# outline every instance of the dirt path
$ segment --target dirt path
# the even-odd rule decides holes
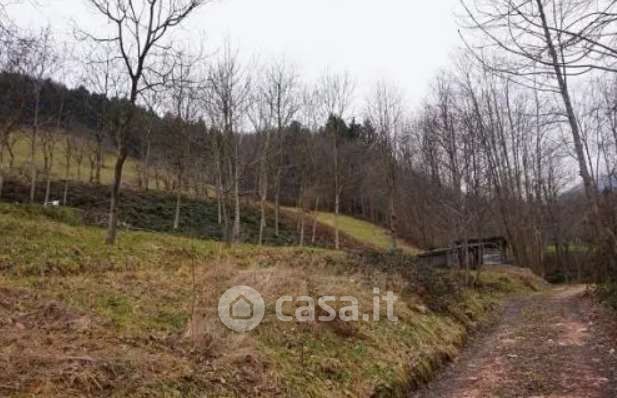
[[[422,390],[411,395],[412,398],[429,398],[522,397],[617,398],[617,323],[608,312],[586,297],[584,285],[558,288],[529,297],[513,300],[505,306],[502,320],[489,332],[473,341],[460,358],[440,375],[438,379]]]

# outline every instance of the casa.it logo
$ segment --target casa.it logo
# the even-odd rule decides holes
[[[257,327],[264,318],[265,310],[265,304],[263,299],[259,292],[252,288],[247,286],[236,286],[226,291],[220,298],[218,308],[218,315],[223,324],[233,331],[240,333],[246,333],[251,331]]]
[[[275,304],[276,318],[282,322],[294,322],[307,323],[316,321],[323,322],[331,322],[338,319],[344,322],[372,321],[379,322],[382,314],[382,304],[385,303],[387,320],[393,322],[397,322],[398,318],[395,314],[395,303],[399,298],[389,290],[384,296],[379,288],[373,289],[372,312],[360,313],[360,304],[358,299],[352,296],[337,297],[333,296],[323,296],[316,298],[305,296],[294,297],[290,296],[280,296]],[[219,317],[223,324],[233,331],[240,333],[247,333],[256,328],[264,318],[265,310],[265,303],[259,292],[249,286],[237,286],[226,291],[219,300],[218,311]],[[293,313],[293,317],[289,310],[290,306]],[[286,303],[288,311],[284,309]]]

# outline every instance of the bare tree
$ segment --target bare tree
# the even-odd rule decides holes
[[[308,140],[303,148],[308,154],[314,168],[308,175],[312,180],[308,188],[313,194],[314,205],[312,207],[311,244],[315,245],[317,236],[318,214],[320,206],[321,196],[321,192],[323,188],[323,181],[319,178],[317,156],[317,140],[316,133],[323,122],[321,112],[321,98],[317,87],[305,86],[302,91],[301,96],[302,101],[299,114],[301,122],[309,131],[313,135],[312,139]]]
[[[286,130],[299,109],[297,75],[294,69],[283,60],[278,60],[264,68],[261,72],[254,90],[251,106],[250,118],[254,127],[261,137],[261,148],[259,158],[259,190],[261,213],[259,245],[263,240],[263,232],[266,226],[266,208],[269,184],[268,174],[271,164],[274,171],[273,191],[274,199],[274,223],[275,235],[279,237],[281,176],[283,171],[283,162],[285,147],[285,134]]]
[[[160,90],[152,90],[144,95],[144,102],[146,103],[147,113],[144,117],[145,119],[145,130],[142,137],[141,144],[141,149],[142,161],[138,165],[139,187],[147,191],[150,189],[152,158],[154,133],[157,117],[161,109],[163,100]]]
[[[73,161],[75,157],[76,147],[76,140],[72,134],[65,134],[64,141],[64,159],[65,163],[64,178],[64,186],[62,203],[65,207],[68,201],[69,185],[71,178],[71,168]]]
[[[30,168],[31,172],[30,191],[30,202],[33,203],[35,199],[37,176],[36,156],[37,146],[37,140],[41,126],[41,118],[40,114],[41,102],[41,92],[45,79],[51,75],[57,66],[59,61],[58,55],[56,51],[50,29],[43,29],[33,42],[32,46],[32,50],[28,52],[28,58],[24,65],[25,69],[23,71],[26,75],[30,76],[32,82],[33,104],[33,119],[30,137]]]
[[[164,55],[170,47],[163,40],[167,33],[173,28],[181,24],[193,11],[208,2],[205,0],[86,0],[89,4],[112,24],[116,31],[111,37],[99,38],[92,35],[87,35],[99,43],[115,43],[117,55],[124,64],[130,81],[128,93],[129,108],[116,127],[115,140],[118,150],[118,155],[114,170],[114,179],[111,192],[108,232],[106,242],[113,245],[116,241],[118,217],[118,202],[124,164],[129,154],[128,141],[138,96],[152,87],[161,73],[153,68],[152,58]]]
[[[376,130],[379,138],[375,143],[376,148],[383,163],[389,206],[391,245],[392,251],[397,249],[396,221],[397,217],[395,200],[397,188],[398,170],[398,158],[397,154],[403,121],[403,96],[395,85],[380,81],[375,87],[366,104],[366,116]]]
[[[216,130],[213,148],[217,171],[217,190],[220,201],[223,219],[225,226],[225,235],[228,243],[240,241],[240,156],[239,148],[241,136],[239,132],[246,112],[250,91],[250,80],[239,61],[237,52],[231,49],[230,45],[226,44],[220,57],[209,70],[204,101],[212,125]],[[233,206],[234,212],[233,225],[229,220],[228,214],[229,196],[233,192]]]
[[[170,96],[170,105],[172,114],[175,118],[173,139],[177,144],[170,145],[171,151],[172,165],[176,172],[176,206],[173,226],[174,230],[178,230],[180,223],[181,199],[183,184],[188,176],[189,163],[191,159],[190,155],[193,143],[189,123],[194,122],[197,115],[197,97],[199,81],[196,70],[200,58],[191,56],[184,52],[179,52],[175,55],[174,64],[169,79],[168,88]]]
[[[479,1],[473,2],[473,7],[462,1],[471,22],[471,27],[481,32],[486,41],[474,47],[477,58],[486,66],[497,72],[507,75],[521,84],[529,86],[535,77],[551,76],[552,80],[546,81],[542,89],[555,92],[560,96],[564,106],[580,174],[592,215],[592,220],[598,233],[610,241],[611,251],[617,257],[617,236],[608,226],[603,224],[600,215],[597,187],[590,172],[579,122],[574,106],[568,80],[570,76],[583,74],[593,69],[616,71],[612,67],[599,64],[594,57],[601,56],[603,60],[614,56],[615,50],[601,43],[602,38],[611,37],[604,30],[614,19],[615,2],[568,1],[538,0],[519,2],[511,0],[499,0],[489,2]],[[501,50],[512,57],[499,62],[487,63],[480,53],[490,48]]]
[[[278,60],[269,66],[266,70],[266,86],[264,90],[266,100],[269,104],[276,129],[276,135],[277,147],[274,159],[275,168],[274,181],[274,221],[275,235],[279,237],[281,175],[283,171],[283,160],[285,145],[285,131],[298,111],[298,78],[294,67],[282,60]]]
[[[92,131],[95,143],[92,147],[93,151],[88,157],[92,157],[93,173],[91,181],[101,185],[101,171],[104,166],[105,143],[110,129],[108,99],[122,96],[123,87],[127,84],[121,70],[122,65],[115,54],[112,42],[95,42],[83,57],[84,61],[83,68],[83,79],[91,91],[97,95],[90,97],[94,100],[87,104],[90,111],[94,114],[96,125]]]
[[[45,194],[43,203],[46,207],[51,199],[51,194],[52,172],[54,164],[57,147],[60,138],[57,131],[50,127],[42,129],[41,140],[43,156],[43,170],[45,178]]]
[[[271,156],[271,147],[273,124],[271,103],[268,100],[265,87],[267,82],[263,73],[256,77],[250,100],[248,115],[259,141],[258,178],[258,193],[260,205],[260,221],[259,228],[258,245],[262,246],[264,238],[264,232],[267,225],[267,216],[266,218],[268,196],[269,180],[269,160]]]
[[[51,189],[52,172],[56,147],[61,138],[61,129],[66,128],[65,120],[66,88],[57,85],[57,91],[59,91],[59,96],[56,97],[58,109],[56,114],[55,129],[51,126],[43,131],[42,143],[44,158],[44,170],[46,179],[46,183],[44,205],[50,201]],[[68,172],[70,165],[70,155],[72,148],[68,146],[64,148],[67,162],[64,189],[63,203],[66,204],[66,197],[68,193]]]
[[[27,103],[31,99],[26,88],[28,84],[27,79],[23,72],[28,64],[29,54],[32,49],[33,40],[29,38],[24,38],[17,36],[15,31],[6,29],[0,32],[0,45],[3,49],[0,53],[0,72],[2,77],[0,82],[1,86],[0,91],[0,197],[3,189],[5,175],[7,171],[13,168],[15,159],[14,147],[17,141],[17,137],[14,133],[24,124],[27,114]],[[8,154],[8,163],[4,160]]]
[[[352,102],[355,86],[354,82],[348,73],[338,74],[334,74],[326,72],[321,78],[318,84],[318,90],[322,103],[322,115],[324,120],[332,116],[342,121],[347,113]],[[333,154],[332,158],[334,182],[334,217],[335,239],[335,248],[340,250],[339,216],[340,212],[341,196],[343,189],[341,178],[340,151],[340,138],[339,123],[337,123],[330,133]]]

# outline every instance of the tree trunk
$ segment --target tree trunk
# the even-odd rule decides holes
[[[51,172],[53,165],[53,155],[54,147],[50,140],[53,139],[48,135],[42,145],[43,149],[44,161],[45,183],[46,181],[45,189],[43,205],[47,206],[50,200],[51,180]]]
[[[232,224],[229,215],[229,211],[228,207],[225,203],[223,206],[223,218],[224,238],[227,247],[231,247],[232,243]]]
[[[467,237],[465,237],[464,242],[463,248],[464,252],[464,257],[465,279],[465,285],[468,286],[470,285],[470,271],[469,246]]]
[[[88,178],[89,183],[95,183],[95,177],[96,161],[91,158],[89,158],[89,162],[90,166],[89,171],[89,180]]]
[[[319,204],[320,200],[319,196],[317,196],[315,204],[313,220],[312,227],[312,234],[311,243],[314,245],[316,241],[317,223],[318,223],[317,219],[318,215],[317,213],[319,210]]]
[[[233,168],[234,199],[234,214],[233,233],[233,241],[237,244],[240,240],[240,232],[241,227],[240,220],[240,202],[239,179],[239,145],[236,141],[235,146],[235,158],[234,160],[235,164]]]
[[[340,209],[340,194],[337,187],[335,198],[335,213],[334,218],[335,240],[335,248],[336,250],[340,250],[340,244],[339,223],[339,218],[338,220]]]
[[[260,195],[260,221],[259,240],[258,245],[263,245],[264,232],[267,224],[266,221],[266,211],[268,191],[268,164],[269,138],[269,134],[266,130],[265,135],[265,140],[260,159],[259,193]]]
[[[232,228],[231,221],[229,215],[228,203],[227,199],[224,195],[221,199],[221,204],[223,227],[223,234],[225,242],[227,247],[230,247],[232,243]],[[220,192],[223,192],[222,188]]]
[[[83,160],[79,160],[77,163],[77,174],[76,172],[77,181],[81,181],[81,172],[82,164]]]
[[[47,171],[46,176],[46,187],[45,192],[44,205],[46,206],[48,205],[50,201],[51,187],[51,175],[50,171]]]
[[[66,179],[64,184],[63,201],[63,206],[67,206],[68,196],[69,185],[69,181],[70,180]]]
[[[176,198],[176,204],[174,222],[173,227],[174,231],[179,229],[180,218],[181,204],[181,196],[180,185],[178,185],[177,193]]]
[[[157,191],[160,191],[160,173],[159,169],[155,164],[154,169],[154,175],[155,187]]]
[[[277,186],[277,189],[275,193],[275,198],[274,219],[274,224],[275,230],[274,232],[276,237],[279,237],[280,233],[280,191]]]
[[[33,130],[32,130],[30,154],[31,170],[30,199],[30,203],[34,203],[35,199],[36,189],[37,172],[35,159],[36,151],[36,141],[38,133],[39,123],[40,91],[37,87],[35,90],[35,100],[34,115]]]
[[[9,169],[13,169],[15,164],[15,155],[13,149],[10,144],[7,144],[7,151],[9,155]]]
[[[335,131],[334,140],[334,178],[335,200],[334,224],[335,234],[335,250],[340,250],[339,221],[338,219],[340,210],[340,196],[341,194],[339,184],[340,186],[339,175],[339,159],[338,136],[338,131],[339,127],[337,122]]]
[[[217,149],[215,157],[216,169],[216,190],[217,208],[218,224],[219,226],[223,224],[223,198],[224,194],[223,189],[224,189],[223,184],[223,178],[222,174],[223,172],[223,168],[220,157],[219,149]]]
[[[65,178],[63,196],[63,206],[67,205],[68,192],[70,175],[71,155],[72,149],[70,153],[68,145],[70,145],[67,140],[67,153],[66,159]]]
[[[260,222],[259,237],[258,244],[259,246],[263,245],[264,233],[266,226],[266,200],[263,196],[260,202]]]
[[[396,214],[395,203],[393,194],[391,194],[389,203],[390,211],[390,225],[391,243],[391,247],[392,251],[396,251],[398,249],[397,242],[396,219],[397,219]]]
[[[101,184],[101,172],[103,161],[103,152],[102,139],[99,139],[97,143],[96,153],[95,174],[94,178],[96,184]]]
[[[300,247],[302,247],[304,246],[305,236],[305,211],[306,210],[302,209],[300,227]]]
[[[218,219],[218,223],[220,226],[223,222],[222,203],[222,190],[218,185],[217,188],[217,206],[218,210],[217,213]]]
[[[274,220],[275,236],[279,238],[280,232],[280,190],[281,180],[280,169],[277,174],[277,179],[275,185],[275,189]]]
[[[304,246],[305,233],[304,228],[305,230],[305,216],[304,193],[304,186],[302,185],[300,190],[299,207],[300,212],[299,229],[300,236],[299,238],[299,242],[300,248]]]
[[[118,213],[119,193],[121,185],[123,167],[128,155],[128,149],[123,144],[122,146],[114,168],[114,177],[111,192],[109,216],[109,221],[106,242],[109,246],[115,244],[117,235]]]
[[[583,180],[585,190],[585,194],[592,211],[592,223],[597,232],[606,236],[609,240],[613,256],[617,256],[617,237],[610,228],[605,226],[601,221],[599,209],[597,188],[588,168],[583,143],[581,137],[578,121],[576,116],[574,110],[566,80],[561,68],[561,64],[553,40],[548,24],[543,4],[541,0],[536,0],[543,28],[546,41],[560,91],[566,110],[566,112],[570,126],[580,173]]]
[[[151,143],[150,138],[148,138],[144,162],[144,185],[145,191],[149,191],[149,181],[150,183],[149,174],[150,163]]]

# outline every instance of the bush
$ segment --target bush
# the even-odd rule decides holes
[[[599,299],[607,304],[613,308],[617,310],[617,282],[608,282],[597,286],[596,293]]]

